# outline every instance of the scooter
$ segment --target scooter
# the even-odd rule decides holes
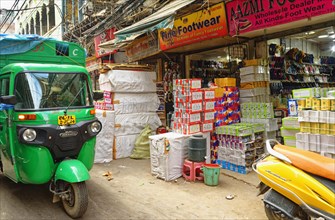
[[[256,161],[253,165],[253,169],[258,175],[261,182],[259,185],[259,195],[266,193],[263,198],[266,216],[270,219],[309,219],[314,218],[335,219],[335,160],[327,157],[322,156],[316,153],[283,145],[274,140],[266,140],[266,147],[268,154]]]

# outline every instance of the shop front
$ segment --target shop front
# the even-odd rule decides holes
[[[245,61],[247,67],[240,69],[241,75],[241,81],[248,82],[241,85],[242,121],[249,122],[254,121],[259,117],[249,113],[250,109],[246,106],[250,103],[260,101],[258,80],[254,77],[254,81],[248,79],[255,73],[265,73],[268,77],[268,83],[260,84],[265,86],[262,90],[267,90],[270,94],[270,103],[274,109],[273,117],[277,122],[269,122],[271,129],[268,134],[268,138],[275,138],[279,141],[289,146],[303,148],[321,153],[330,152],[319,147],[308,149],[315,144],[315,136],[321,135],[326,141],[325,145],[333,149],[335,146],[327,144],[328,136],[333,134],[333,116],[326,116],[321,119],[305,119],[299,124],[297,115],[302,118],[301,114],[329,115],[333,101],[327,99],[327,92],[334,90],[335,82],[335,5],[333,1],[298,0],[270,1],[230,1],[226,5],[230,36],[247,37],[254,43],[255,47],[248,59],[255,58],[257,59]],[[278,130],[274,132],[274,128],[278,126]]]

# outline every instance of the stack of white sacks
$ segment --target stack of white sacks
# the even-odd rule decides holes
[[[109,91],[112,93],[112,102],[114,107],[114,111],[104,110],[97,110],[97,116],[103,123],[103,131],[97,137],[95,162],[108,162],[114,159],[125,158],[130,156],[135,146],[135,139],[148,123],[153,132],[161,125],[160,119],[156,112],[159,106],[159,99],[156,92],[156,73],[147,69],[115,67],[104,74],[100,74],[99,80],[100,90]],[[109,161],[105,158],[108,157]]]

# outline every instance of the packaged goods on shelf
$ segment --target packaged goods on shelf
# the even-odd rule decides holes
[[[241,75],[245,75],[255,73],[263,74],[267,73],[267,68],[264,66],[260,66],[260,65],[258,66],[252,66],[244,67],[240,68],[240,73]]]
[[[267,81],[258,81],[254,82],[249,82],[241,83],[240,86],[241,89],[251,89],[256,88],[269,87],[269,82]]]
[[[303,98],[318,97],[318,95],[317,97],[318,92],[316,88],[304,88],[302,89],[298,89],[292,90],[292,94],[294,99]]]
[[[296,134],[300,132],[300,129],[298,128],[291,128],[282,127],[280,128],[281,134],[281,136],[284,137],[295,137]]]
[[[241,109],[242,117],[249,118],[274,118],[273,105],[272,103],[242,103],[241,105]]]
[[[328,92],[335,90],[335,87],[328,87],[322,88],[318,87],[314,87],[312,88],[308,88],[296,89],[292,90],[292,94],[294,99],[307,98],[321,98],[319,97],[327,98],[328,96]]]
[[[249,60],[243,60],[244,66],[248,67],[249,66],[262,66],[267,64],[267,60],[265,59],[251,59]]]
[[[286,128],[292,128],[299,129],[300,127],[300,126],[299,122],[298,117],[286,117],[282,119],[282,126]]]
[[[275,118],[264,119],[254,118],[243,118],[242,116],[241,121],[241,122],[248,123],[253,123],[264,124],[266,133],[267,132],[274,131],[278,130],[278,126],[277,121]],[[299,127],[299,122],[298,125]]]
[[[296,147],[296,138],[291,136],[283,136],[284,144],[284,145],[292,147]]]
[[[114,134],[114,128],[115,112],[113,111],[101,110],[97,109],[96,112],[96,116],[102,124],[103,128],[96,138],[95,153],[94,163],[107,163],[113,160],[113,156]]]
[[[215,84],[219,87],[235,87],[236,85],[236,78],[215,78],[214,80]]]
[[[259,124],[242,123],[225,126],[221,126],[216,128],[217,137],[219,145],[217,154],[218,154],[216,162],[221,165],[222,168],[241,173],[245,174],[251,171],[251,166],[255,159],[259,156],[264,153],[264,141],[265,137],[264,128],[264,124]]]
[[[171,132],[166,134],[154,135],[149,137],[150,141],[150,152],[151,170],[151,174],[157,177],[166,181],[170,181],[178,178],[182,176],[182,170],[184,161],[187,157],[188,153],[188,138],[190,137],[177,133]]]
[[[321,151],[324,152],[328,153],[335,154],[335,136],[333,135],[322,135],[318,134],[302,133],[297,133],[296,138],[296,147],[298,148],[316,152],[320,153]]]
[[[335,124],[335,112],[331,111],[319,111],[307,110],[303,110],[298,112],[298,118],[299,122],[317,122],[322,123]]]

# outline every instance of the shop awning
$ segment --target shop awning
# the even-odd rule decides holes
[[[176,0],[166,5],[156,12],[145,18],[129,26],[114,33],[116,39],[104,43],[99,45],[99,47],[119,47],[118,44],[128,42],[143,34],[148,32],[152,32],[155,30],[162,28],[172,28],[173,26],[174,18],[178,10],[194,2],[196,0]]]

